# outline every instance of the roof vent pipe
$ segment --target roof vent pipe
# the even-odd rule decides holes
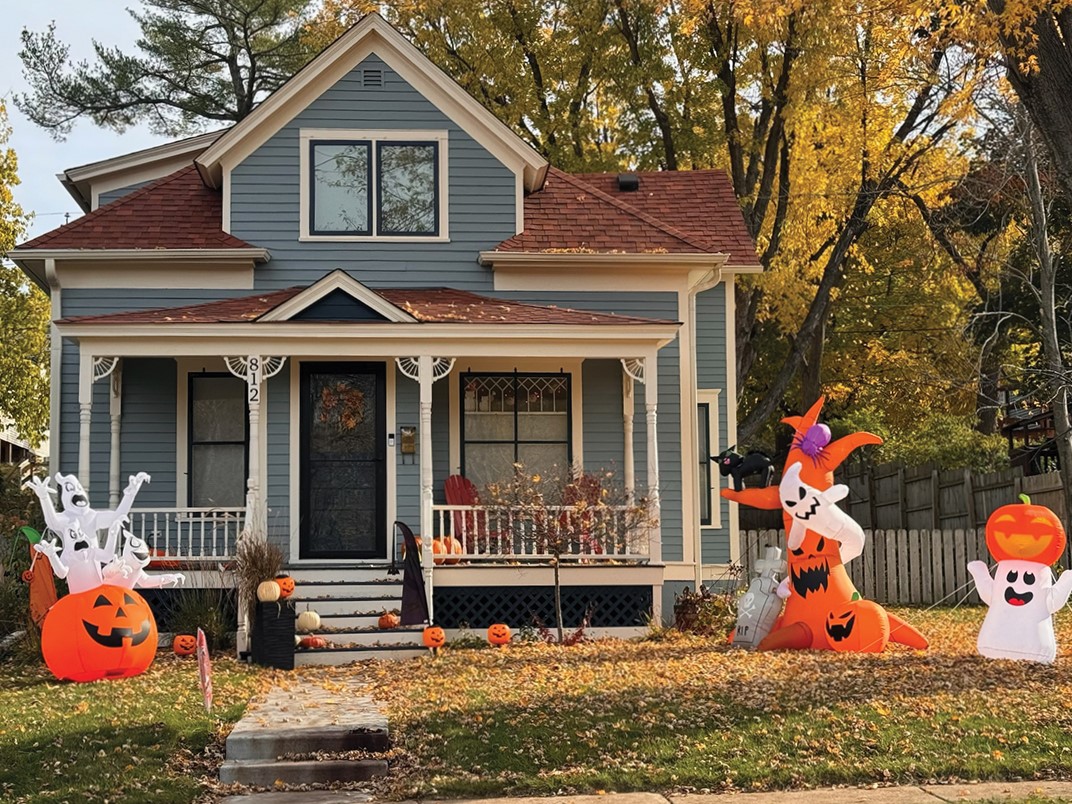
[[[620,173],[617,178],[619,190],[623,192],[636,192],[639,188],[639,177],[634,173]]]

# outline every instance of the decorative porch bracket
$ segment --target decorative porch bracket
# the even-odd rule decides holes
[[[627,495],[633,500],[635,487],[633,446],[633,384],[638,381],[645,386],[648,497],[652,506],[652,512],[657,524],[651,530],[649,541],[649,561],[653,564],[661,563],[661,527],[658,523],[661,515],[660,504],[659,471],[657,429],[658,386],[656,353],[640,358],[622,358],[623,376],[623,421],[626,444],[625,455],[625,480]]]
[[[267,513],[265,501],[261,499],[260,476],[260,414],[263,382],[281,371],[286,361],[286,356],[263,357],[256,355],[243,357],[224,357],[225,363],[231,374],[247,382],[247,400],[249,419],[249,463],[247,485],[245,529],[263,537],[267,536]]]
[[[92,413],[92,385],[98,380],[106,378],[115,370],[119,363],[119,357],[97,357],[89,355],[83,355],[80,360],[79,377],[79,431],[78,478],[88,490],[90,483],[90,471],[89,460]],[[113,472],[118,472],[118,424],[113,419],[112,428],[112,446]]]
[[[420,531],[422,538],[422,571],[424,576],[430,622],[434,622],[432,573],[433,563],[432,543],[433,531],[433,478],[432,455],[432,387],[435,382],[451,373],[456,359],[422,355],[417,357],[395,358],[398,369],[403,375],[418,382],[420,387],[420,420],[419,439],[421,495]]]

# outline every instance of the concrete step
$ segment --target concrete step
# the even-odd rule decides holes
[[[289,792],[263,792],[244,794],[226,797],[220,800],[219,804],[364,804],[372,799],[372,794],[362,790],[304,790]]]
[[[360,630],[378,628],[378,620],[382,613],[382,609],[367,611],[356,611],[345,613],[336,613],[328,614],[316,609],[321,615],[322,628],[336,630]],[[399,605],[391,608],[399,608]]]
[[[328,640],[329,647],[366,646],[376,646],[388,644],[420,645],[423,633],[423,625],[384,630],[377,629],[345,630],[333,632],[322,629],[315,634]],[[299,647],[298,652],[318,649],[303,649]]]
[[[315,728],[291,728],[284,723],[276,730],[245,730],[231,733],[226,740],[226,756],[228,760],[243,761],[259,761],[276,760],[286,755],[299,755],[320,752],[334,753],[361,750],[371,752],[383,752],[389,748],[389,737],[386,727],[319,726]]]
[[[386,760],[373,759],[348,760],[343,759],[288,761],[266,760],[226,760],[220,767],[220,781],[228,785],[233,783],[266,787],[272,787],[278,782],[289,785],[363,781],[386,775],[388,768]]]
[[[391,566],[385,562],[375,563],[353,564],[349,563],[302,564],[289,567],[286,571],[297,583],[310,582],[329,582],[339,580],[359,581],[370,580],[395,579],[401,580],[401,562],[396,567],[398,575],[390,575]]]

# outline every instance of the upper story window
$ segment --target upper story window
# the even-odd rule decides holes
[[[446,133],[426,132],[364,132],[333,130],[302,131],[302,238],[344,240],[371,239],[446,239],[445,191]]]

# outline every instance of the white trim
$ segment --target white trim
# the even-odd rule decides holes
[[[524,209],[525,189],[522,174],[515,174],[515,235],[521,233],[524,229],[525,224],[524,217]]]
[[[13,260],[76,260],[113,262],[119,260],[136,260],[148,262],[172,262],[184,260],[195,261],[244,261],[269,262],[270,252],[265,248],[250,247],[248,248],[232,248],[198,249],[194,248],[174,249],[23,249],[17,248],[7,252],[7,257]]]
[[[340,269],[336,269],[296,295],[261,316],[258,322],[282,322],[291,320],[294,316],[307,309],[336,290],[341,290],[360,303],[363,304],[393,323],[416,323],[416,319]]]
[[[606,357],[618,359],[623,355],[638,355],[663,346],[677,337],[677,323],[655,324],[573,326],[567,325],[435,324],[382,323],[337,325],[333,323],[295,322],[216,324],[156,324],[110,325],[70,322],[57,325],[62,336],[93,344],[96,353],[119,356],[214,355],[265,353],[292,355],[318,354],[328,359],[338,356],[381,358],[390,354],[414,354],[415,344],[435,343],[435,352],[465,359],[496,357],[507,359],[544,356],[555,360],[565,357]]]
[[[719,436],[720,413],[719,409],[721,389],[698,389],[696,393],[697,397],[697,413],[699,404],[708,404],[708,446],[709,454],[716,455],[722,451]],[[719,480],[720,474],[717,467],[712,464],[711,470],[710,499],[711,525],[699,525],[701,531],[719,529],[723,527],[721,509],[720,484]]]
[[[427,242],[438,243],[449,242],[449,204],[448,163],[449,141],[448,132],[444,130],[331,129],[303,128],[299,133],[299,242]],[[376,235],[378,208],[376,146],[379,141],[402,141],[435,142],[437,147],[438,217],[438,233],[429,236],[409,235]],[[368,235],[330,234],[312,234],[309,226],[311,187],[310,143],[321,140],[370,141],[369,168],[371,173],[369,206],[373,233]]]
[[[731,256],[724,253],[669,253],[553,252],[497,251],[480,251],[478,257],[481,265],[493,267],[497,270],[535,268],[566,271],[578,268],[592,269],[604,266],[614,269],[626,266],[641,266],[673,272],[693,271],[699,269],[721,269]]]
[[[232,178],[230,170],[224,170],[221,180],[221,230],[227,233],[231,233],[232,202],[231,191]]]
[[[64,260],[57,272],[61,285],[66,288],[99,288],[106,287],[132,289],[227,289],[254,290],[254,261],[247,259],[240,263],[230,262],[191,261],[177,262],[164,268],[158,264],[135,261],[117,262],[91,268]]]
[[[288,423],[289,443],[288,500],[289,510],[288,514],[289,550],[288,564],[293,564],[299,561],[300,547],[300,443],[300,367],[301,359],[292,357],[290,361],[290,396],[288,408],[289,419]]]
[[[50,337],[49,438],[50,445],[48,463],[50,476],[54,476],[60,469],[61,435],[61,391],[63,344],[55,320],[62,318],[62,292],[56,273],[54,259],[46,259],[45,264],[45,273],[51,305]]]
[[[725,281],[726,371],[726,392],[725,396],[726,416],[727,444],[737,444],[737,390],[736,365],[735,288],[735,279],[733,275],[726,275]],[[739,509],[737,503],[731,501],[728,505],[728,531],[730,542],[730,560],[735,563],[740,561],[739,538]]]
[[[695,297],[688,287],[679,287],[677,295],[677,316],[684,324],[679,331],[678,349],[679,365],[679,413],[681,448],[680,454],[682,545],[682,557],[685,562],[700,565],[702,558],[699,541],[699,501],[697,493],[697,456],[696,351],[695,336],[696,330],[695,307]]]
[[[508,376],[515,371],[555,374],[561,372],[571,376],[571,451],[573,464],[583,466],[584,460],[583,416],[583,358],[558,359],[542,357],[516,357],[512,360],[486,358],[466,359],[464,363],[456,362],[448,378],[449,403],[448,407],[449,425],[449,460],[450,474],[460,474],[461,432],[460,428],[461,412],[459,404],[460,394],[460,374],[472,372],[498,372]]]
[[[346,32],[262,103],[248,116],[223,135],[195,160],[210,186],[219,186],[222,170],[239,164],[317,98],[366,59],[373,52],[411,86],[514,172],[524,172],[526,188],[535,189],[541,185],[548,166],[546,160],[430,61],[376,13],[371,13]]]

